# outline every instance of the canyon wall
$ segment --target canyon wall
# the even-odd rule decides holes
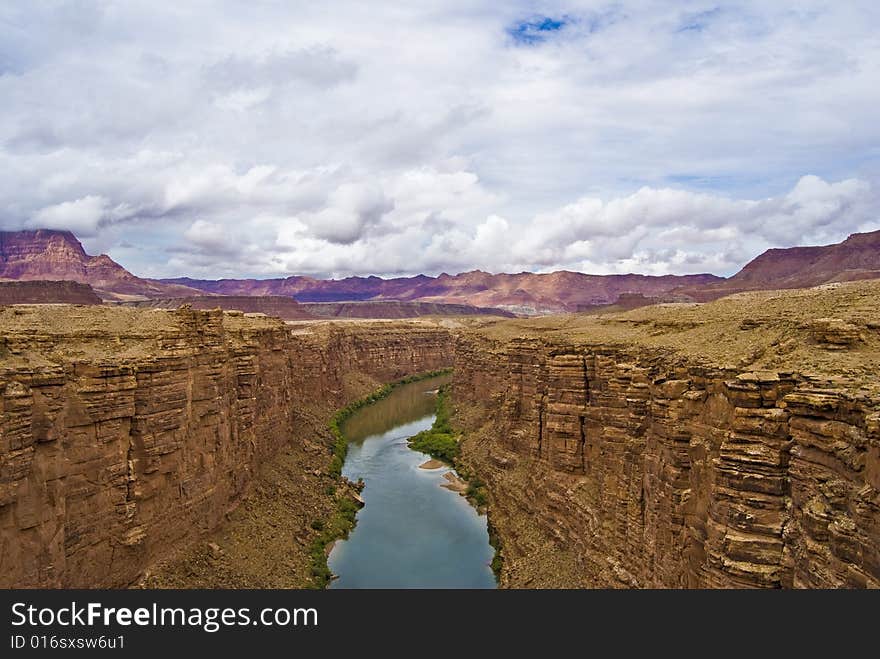
[[[56,304],[60,303],[71,304],[98,305],[103,302],[89,285],[71,281],[41,281],[0,281],[0,305],[27,304]]]
[[[317,443],[329,461],[329,436],[319,434],[332,410],[385,382],[450,365],[452,345],[445,329],[396,323],[292,328],[274,319],[183,309],[171,312],[124,309],[56,307],[14,307],[0,311],[0,587],[122,587],[133,583],[151,566],[215,528],[242,499],[261,464],[286,444]],[[301,487],[319,487],[304,480]]]
[[[119,303],[123,306],[127,306],[145,309],[175,309],[187,305],[194,309],[205,310],[221,309],[226,310],[237,310],[246,313],[260,313],[285,320],[305,320],[317,318],[292,298],[283,296],[221,296],[206,295],[198,296],[167,298],[157,298]]]
[[[644,310],[605,321],[520,323],[460,334],[456,341],[454,391],[456,419],[465,432],[464,459],[487,481],[491,495],[490,518],[502,540],[505,561],[501,584],[510,587],[880,587],[880,395],[877,388],[879,325],[875,319],[878,287],[866,285],[843,298],[832,292],[792,298],[761,296],[696,308]],[[842,315],[832,319],[811,317],[830,310]]]

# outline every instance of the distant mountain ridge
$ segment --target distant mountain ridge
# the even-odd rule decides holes
[[[110,300],[136,298],[183,296],[204,294],[189,288],[157,282],[135,276],[106,255],[91,256],[87,254],[78,239],[69,231],[38,229],[21,231],[0,231],[0,279],[23,281],[65,280],[90,285],[101,298]]]
[[[386,279],[376,277],[351,277],[339,280],[320,280],[301,276],[262,280],[246,279],[200,280],[187,278],[163,279],[163,283],[183,285],[220,295],[289,295],[302,302],[380,301],[385,300],[414,301],[444,304],[464,304],[477,307],[491,307],[517,313],[532,314],[581,311],[594,305],[612,303],[623,293],[638,293],[651,297],[662,295],[684,285],[696,286],[723,281],[720,277],[707,274],[679,276],[674,275],[654,276],[632,274],[618,275],[594,275],[565,271],[543,274],[528,273],[510,274],[490,274],[479,270],[454,275],[442,274],[437,277],[421,276]]]
[[[0,280],[25,281],[66,280],[90,285],[102,299],[116,301],[207,296],[284,296],[303,303],[322,302],[411,302],[499,309],[520,314],[534,314],[587,311],[626,301],[624,306],[661,301],[706,301],[741,291],[808,287],[838,281],[880,278],[880,231],[854,234],[839,244],[767,250],[728,280],[711,274],[650,276],[637,274],[595,275],[566,271],[547,273],[493,274],[477,270],[454,275],[444,274],[434,277],[423,275],[385,279],[373,276],[326,280],[303,276],[269,279],[232,279],[210,280],[183,278],[154,280],[137,277],[105,255],[89,256],[73,234],[63,230],[0,231]]]
[[[431,302],[390,300],[382,301],[369,300],[364,301],[329,302],[305,302],[299,304],[304,310],[318,317],[327,318],[369,318],[380,319],[413,318],[425,316],[461,316],[492,315],[506,317],[516,317],[513,313],[497,308],[455,304],[443,304]]]
[[[676,292],[699,301],[709,301],[732,293],[759,290],[806,288],[834,282],[880,278],[880,231],[852,234],[842,242],[823,246],[816,246],[769,249],[748,263],[735,275],[721,282],[695,287],[686,286]]]

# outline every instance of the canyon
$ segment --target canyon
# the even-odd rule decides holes
[[[324,491],[338,480],[326,472],[332,438],[325,424],[334,410],[390,380],[450,365],[452,358],[448,330],[428,324],[375,323],[358,326],[319,326],[293,329],[279,320],[230,312],[181,309],[172,311],[45,305],[0,308],[0,575],[1,587],[123,587],[133,584],[220,525],[246,497],[262,468],[281,451],[285,457],[293,507],[284,513],[307,544],[311,521],[329,513],[334,501]],[[287,548],[286,564],[278,566],[301,586],[309,583],[306,546]]]
[[[453,422],[461,432],[462,465],[487,485],[489,518],[502,547],[501,587],[823,588],[880,586],[880,290],[880,282],[864,281],[788,291],[743,293],[706,304],[660,304],[623,313],[538,318],[286,323],[239,311],[157,310],[101,306],[19,306],[0,309],[0,392],[0,584],[5,586],[298,587],[310,584],[307,549],[317,521],[329,515],[347,485],[328,471],[332,438],[326,425],[334,410],[399,377],[452,365]]]
[[[302,284],[301,277],[250,283],[140,280],[105,256],[90,257],[70,233],[38,230],[0,234],[0,279],[0,328],[0,587],[303,587],[312,583],[309,548],[319,525],[353,489],[329,469],[334,438],[326,425],[336,410],[396,379],[452,366],[453,420],[461,435],[462,467],[487,484],[490,521],[502,548],[501,587],[776,588],[880,587],[880,266],[880,232],[854,235],[838,245],[769,251],[728,280],[594,276],[571,273],[492,275],[480,272],[387,280],[372,277]],[[522,319],[509,316],[563,309],[592,312]]]

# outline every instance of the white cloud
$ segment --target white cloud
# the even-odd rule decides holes
[[[769,247],[832,242],[855,230],[880,227],[880,199],[867,182],[852,179],[830,184],[815,176],[804,176],[785,195],[759,200],[735,200],[724,196],[669,189],[642,188],[633,194],[605,202],[596,198],[583,198],[554,212],[539,214],[513,248],[513,254],[527,264],[531,253],[536,253],[532,261],[543,265],[568,264],[578,269],[598,269],[621,272],[635,265],[655,273],[727,271]]]
[[[90,236],[94,234],[106,211],[107,200],[100,196],[90,195],[71,201],[67,201],[42,208],[33,215],[29,222],[29,226],[34,227],[61,229],[68,229],[85,236]]]
[[[112,207],[108,199],[99,195],[88,195],[77,199],[43,207],[36,211],[26,222],[26,226],[33,228],[46,228],[71,230],[81,236],[88,237],[94,236],[101,226],[109,223],[125,221],[135,215],[135,210],[128,204],[124,202]]]
[[[880,45],[876,37],[880,6],[867,0],[844,3],[740,0],[685,3],[581,0],[499,3],[423,0],[379,7],[343,0],[294,7],[286,3],[180,3],[157,10],[154,3],[61,2],[49,7],[15,0],[0,7],[0,222],[4,228],[47,226],[72,229],[140,273],[154,275],[392,274],[477,268],[493,270],[573,268],[599,272],[731,272],[766,247],[839,240],[854,230],[878,228]],[[536,14],[565,21],[563,28],[541,32]],[[524,20],[529,40],[514,37]]]
[[[328,205],[320,211],[305,216],[305,222],[314,237],[333,243],[350,244],[365,237],[370,231],[378,226],[384,216],[394,208],[393,202],[387,198],[378,186],[348,183],[339,187],[328,197]]]

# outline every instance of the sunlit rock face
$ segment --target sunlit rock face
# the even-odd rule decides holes
[[[492,498],[489,517],[501,536],[505,558],[502,585],[517,587],[877,587],[880,583],[880,397],[876,376],[880,363],[880,323],[876,322],[880,285],[874,282],[790,293],[746,294],[703,306],[674,305],[600,319],[509,321],[457,336],[454,392],[467,460],[488,483]]]
[[[4,587],[118,587],[134,583],[147,569],[218,526],[247,492],[260,467],[283,446],[290,448],[300,469],[293,486],[303,492],[296,505],[313,505],[328,484],[312,472],[325,467],[330,455],[326,423],[333,410],[375,389],[380,383],[450,365],[451,345],[447,331],[435,326],[407,327],[397,323],[292,330],[279,320],[218,311],[166,311],[99,307],[36,306],[0,308],[0,584]]]

